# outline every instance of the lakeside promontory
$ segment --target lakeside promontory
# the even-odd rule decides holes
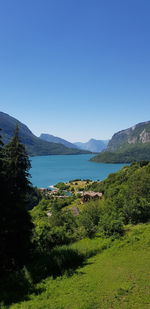
[[[91,161],[97,162],[110,163],[129,163],[137,161],[145,160],[149,161],[150,159],[150,121],[146,121],[148,122],[144,122],[137,124],[134,126],[125,130],[120,131],[114,134],[111,140],[109,141],[107,149],[91,159]]]

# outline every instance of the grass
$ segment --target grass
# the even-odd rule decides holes
[[[89,181],[85,180],[74,180],[76,181],[71,181],[65,184],[70,187],[69,188],[68,190],[71,190],[73,187],[74,192],[77,192],[81,190],[82,192],[86,187],[86,186],[92,183],[94,181],[88,180]]]
[[[75,271],[72,275],[68,275],[60,276],[54,279],[51,277],[44,280],[35,286],[39,294],[38,296],[37,293],[29,295],[27,301],[21,302],[10,306],[11,309],[84,309],[146,309],[150,308],[150,224],[142,224],[135,226],[128,226],[126,229],[126,235],[121,239],[116,240],[108,239],[102,239],[98,237],[91,239],[86,239],[79,241],[68,247],[78,251],[80,254],[84,254],[87,258],[86,263]],[[7,308],[5,306],[1,308]]]

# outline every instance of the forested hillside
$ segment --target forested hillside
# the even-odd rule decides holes
[[[1,142],[0,153],[0,171],[1,189],[0,196],[1,200],[0,219],[0,241],[1,245],[0,266],[1,277],[0,290],[0,300],[1,308],[5,309],[9,307],[13,309],[42,308],[84,309],[93,308],[128,308],[148,308],[149,300],[149,283],[147,276],[150,263],[149,237],[150,233],[150,163],[145,161],[126,166],[118,172],[110,175],[107,179],[101,182],[93,182],[89,180],[82,181],[77,179],[66,184],[61,183],[57,184],[57,193],[47,190],[41,191],[32,187],[29,181],[29,174],[30,162],[24,147],[19,140],[17,128],[15,134],[10,142],[4,146]],[[98,199],[93,199],[91,194],[91,199],[86,202],[83,198],[83,192],[101,192]],[[71,190],[72,194],[68,197],[65,193]],[[82,184],[82,192],[79,190]]]
[[[61,144],[45,141],[39,138],[32,133],[27,126],[22,123],[16,119],[2,112],[0,112],[0,128],[2,129],[1,133],[3,142],[8,143],[12,137],[14,133],[17,124],[19,127],[19,136],[21,141],[25,146],[27,151],[30,156],[52,155],[69,154],[79,154],[86,153],[88,152],[77,149],[73,149],[69,148]]]
[[[149,160],[150,162],[150,121],[140,123],[128,129],[115,133],[112,138],[109,142],[106,151],[91,159],[91,161],[97,162],[114,163],[127,163],[144,160]]]

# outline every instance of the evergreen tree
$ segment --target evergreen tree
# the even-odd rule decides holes
[[[3,147],[2,137],[0,133],[0,185],[2,185],[2,177],[1,179],[2,175],[2,171],[3,159],[2,161],[3,157],[2,147]],[[1,128],[0,130],[1,132]],[[0,189],[1,190],[1,187]],[[1,194],[1,191],[0,192]]]
[[[29,159],[24,146],[20,141],[19,138],[19,131],[18,126],[17,126],[13,137],[11,141],[6,145],[4,149],[5,159],[5,167],[7,171],[7,177],[9,189],[9,194],[11,195],[11,199],[16,200],[14,201],[19,202],[20,199],[22,203],[23,201],[27,192],[28,192],[30,186],[29,177],[29,170],[31,166],[30,163]]]
[[[30,237],[32,226],[30,221],[30,217],[26,209],[26,195],[30,189],[29,174],[30,162],[24,146],[22,144],[19,139],[19,131],[17,126],[14,135],[11,141],[5,146],[4,146],[2,151],[3,155],[3,193],[1,197],[0,218],[1,222],[0,227],[0,250],[1,258],[0,256],[1,270],[4,271],[10,271],[17,268],[22,266],[25,262],[28,257],[30,241]]]
[[[0,202],[1,200],[0,205],[1,203],[3,198],[4,192],[4,175],[3,160],[3,145],[4,145],[2,141],[2,137],[0,133]],[[1,132],[1,128],[0,130]]]
[[[1,133],[0,136],[0,151],[3,145]],[[0,130],[1,132],[1,127]]]

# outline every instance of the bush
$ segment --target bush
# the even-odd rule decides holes
[[[79,220],[79,225],[84,226],[85,236],[92,237],[94,236],[97,230],[98,225],[100,218],[101,211],[100,204],[97,202],[91,202],[87,204],[86,205],[80,215]]]
[[[35,247],[36,247],[39,252],[44,252],[48,251],[48,252],[54,247],[58,245],[68,244],[74,240],[75,240],[75,231],[77,226],[76,222],[76,218],[74,217],[70,211],[68,211],[57,209],[57,205],[53,206],[50,211],[50,216],[48,216],[46,212],[41,212],[38,208],[38,211],[34,212],[34,218],[33,216],[35,226],[33,235],[33,239],[32,239]],[[43,203],[46,207],[47,203],[44,202],[38,205],[43,207]]]
[[[101,217],[99,223],[99,230],[104,236],[108,237],[113,236],[115,237],[122,236],[124,233],[123,218],[116,213],[112,213],[110,214],[106,212]]]
[[[67,185],[63,182],[60,182],[58,183],[54,186],[60,190],[65,190],[69,189],[69,186]]]
[[[125,220],[125,223],[129,223],[136,224],[141,222],[144,223],[150,220],[150,203],[146,198],[138,197],[133,197],[126,201],[126,202],[123,207],[123,212]]]

